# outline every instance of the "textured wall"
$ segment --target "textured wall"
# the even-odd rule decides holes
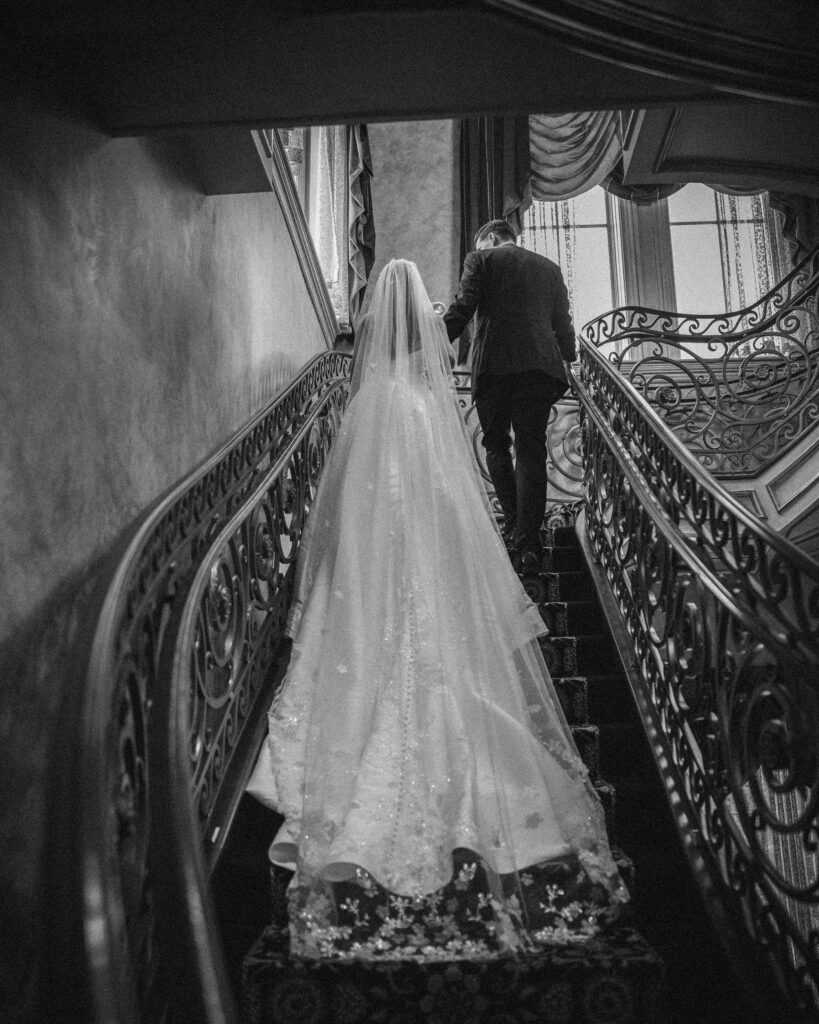
[[[456,290],[460,269],[458,265],[459,243],[458,127],[456,122],[447,120],[369,125],[374,176],[372,184],[376,239],[376,259],[371,279],[373,284],[384,265],[392,258],[404,258],[416,262],[431,299],[449,304]]]
[[[176,140],[116,140],[29,107],[11,105],[0,110],[0,506],[0,844],[0,1019],[29,1020],[37,966],[33,955],[38,917],[38,857],[57,855],[44,844],[48,749],[73,742],[59,733],[58,705],[79,682],[68,670],[83,607],[98,565],[136,516],[252,416],[324,342],[273,193],[206,198],[185,150]]]

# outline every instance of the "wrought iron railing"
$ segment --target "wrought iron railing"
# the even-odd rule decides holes
[[[82,896],[82,961],[90,992],[89,1020],[165,1020],[169,999],[206,1024],[232,1020],[232,1000],[225,979],[207,886],[264,726],[268,696],[264,684],[289,605],[294,561],[308,508],[346,400],[348,357],[329,352],[313,361],[263,414],[166,497],[139,527],[114,575],[96,628],[86,685],[74,708],[82,755],[70,792],[77,845],[74,869]],[[719,490],[603,357],[584,343],[582,396],[586,434],[585,485],[590,533],[629,629],[644,680],[644,714],[653,723],[691,827],[701,833],[697,856],[708,865],[721,896],[774,955],[780,983],[794,1004],[808,1006],[818,980],[815,854],[819,781],[816,681],[819,599],[818,568],[757,525]],[[577,496],[578,432],[572,428],[556,441],[570,463],[566,498]]]
[[[606,612],[620,642],[642,717],[693,867],[726,934],[727,948],[763,993],[768,982],[779,992],[779,1020],[814,1020],[819,1003],[819,566],[747,513],[696,460],[642,394],[635,391],[597,347],[583,339],[577,385],[584,435],[585,524]]]
[[[804,259],[779,285],[748,309],[719,315],[688,315],[629,306],[609,312],[585,325],[583,333],[628,379],[703,465],[719,477],[753,477],[777,460],[819,422],[819,248]]]
[[[336,432],[348,391],[348,356],[329,352],[314,359],[261,415],[165,498],[140,526],[114,576],[98,621],[84,693],[76,701],[82,757],[73,789],[74,826],[80,839],[76,869],[83,895],[84,969],[89,990],[89,1020],[157,1022],[171,1018],[212,1024],[233,1019],[232,999],[226,982],[208,894],[207,876],[214,865],[261,739],[270,694],[265,686],[291,597],[294,560],[317,479]],[[64,984],[78,985],[78,975]]]

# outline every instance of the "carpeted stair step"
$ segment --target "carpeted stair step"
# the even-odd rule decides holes
[[[553,681],[560,697],[562,706],[570,724],[584,724],[589,721],[599,725],[608,724],[625,725],[639,722],[636,708],[624,705],[629,696],[623,694],[623,682],[620,678],[610,675],[584,675],[582,676],[553,676]]]
[[[599,778],[594,781],[594,787],[601,802],[605,817],[607,833],[610,845],[616,844],[616,790],[612,785],[602,778]]]
[[[539,603],[539,609],[550,634],[554,636],[574,636],[601,631],[604,626],[604,621],[598,604],[594,601],[544,601]]]
[[[547,572],[531,576],[522,576],[522,582],[525,590],[532,600],[539,605],[545,602],[566,601],[592,601],[595,597],[594,586],[588,573],[579,571],[559,573]]]
[[[620,664],[614,661],[606,672],[599,674],[586,674],[588,702],[590,719],[600,725],[612,723],[639,724],[639,715],[624,679],[616,671]]]
[[[577,664],[576,638],[569,636],[555,636],[539,637],[539,644],[549,672],[553,679],[557,676],[579,676]]]
[[[541,562],[541,570],[545,572],[565,572],[570,571],[577,572],[585,570],[585,562],[581,549],[576,546],[544,547]]]
[[[646,743],[644,731],[638,722],[601,722],[597,725],[598,737],[598,764],[601,772],[616,785],[620,777],[624,775],[647,774],[654,770],[649,749]]]
[[[592,780],[597,780],[600,776],[600,731],[596,725],[590,724],[588,725],[575,725],[570,727],[574,739],[581,757],[588,770]]]
[[[614,817],[617,840],[631,856],[644,855],[649,847],[662,847],[667,840],[669,830],[668,821],[669,809],[662,789],[638,774],[622,775],[617,780],[616,792],[617,798],[614,808]]]
[[[554,675],[552,680],[560,700],[561,706],[568,722],[571,725],[585,725],[589,723],[588,702],[588,684],[586,679],[581,677]]]
[[[591,1024],[597,1022],[620,1022],[632,1024],[660,1024],[666,1019],[661,996],[664,964],[638,933],[625,926],[579,945],[566,944],[547,947],[530,954],[489,959],[416,961],[314,960],[290,958],[288,929],[271,925],[245,958],[243,975],[244,1017],[246,1024],[364,1024],[377,1021],[393,1024],[485,1024],[492,1022],[530,1021],[545,1024]]]
[[[609,634],[593,634],[589,628],[594,624],[588,623],[587,632],[575,636],[575,646],[577,667],[578,673],[588,677],[609,673],[619,668],[618,654]]]
[[[570,525],[560,525],[556,526],[548,525],[541,530],[541,539],[544,547],[579,547],[579,543],[576,534],[574,524]]]
[[[559,636],[551,634],[547,637],[540,637],[540,644],[546,663],[551,675],[574,676],[593,676],[608,673],[617,665],[617,656],[612,642],[609,637],[602,635],[589,635]]]

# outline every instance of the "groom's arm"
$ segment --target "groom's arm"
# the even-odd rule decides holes
[[[478,257],[477,252],[471,252],[466,256],[458,292],[453,302],[443,316],[449,339],[454,340],[460,336],[472,318],[477,307],[480,295],[482,263]]]

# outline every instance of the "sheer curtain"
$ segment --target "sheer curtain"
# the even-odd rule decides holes
[[[546,256],[561,266],[569,295],[570,305],[577,328],[618,303],[622,295],[617,280],[617,260],[612,258],[612,229],[610,214],[611,202],[601,188],[595,188],[573,198],[559,201],[534,202],[524,217],[520,245]]]
[[[553,201],[535,201],[524,216],[521,244],[556,261],[563,271],[578,326],[618,305],[627,304],[674,309],[689,313],[718,313],[750,306],[775,286],[789,269],[780,231],[764,192],[740,194],[700,184],[690,184],[658,202],[634,204],[597,187],[572,198]]]
[[[350,324],[349,289],[348,192],[348,162],[346,125],[318,128],[318,150],[314,196],[315,208],[311,220],[318,257],[324,272],[334,310],[341,326]]]
[[[345,333],[356,324],[374,259],[375,235],[371,183],[373,169],[366,123],[350,125],[284,129],[280,132],[341,333]]]

